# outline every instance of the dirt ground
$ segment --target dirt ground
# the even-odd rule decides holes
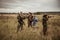
[[[37,27],[36,29],[30,28],[32,27],[28,28],[27,25],[27,19],[24,20],[25,24],[22,31],[19,30],[17,34],[16,30],[17,32],[17,28],[18,24],[17,19],[16,17],[4,17],[0,18],[0,40],[60,40],[60,16],[58,15],[54,15],[50,14],[52,15],[48,15],[53,17],[49,18],[48,23],[48,27],[47,34],[48,35],[44,36],[42,30],[43,30],[42,21],[42,15],[35,15],[37,16],[39,21],[38,20]]]

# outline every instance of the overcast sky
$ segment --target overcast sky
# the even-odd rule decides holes
[[[22,11],[23,12],[40,12],[43,11],[41,12],[48,11],[60,11],[60,0],[0,0],[0,12],[18,12]]]

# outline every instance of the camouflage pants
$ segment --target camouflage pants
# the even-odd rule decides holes
[[[28,21],[28,27],[30,27],[31,26],[32,28],[32,21]]]
[[[21,30],[23,30],[23,24],[21,24],[19,23],[17,27],[17,33],[21,27]]]
[[[43,24],[43,34],[46,35],[47,29],[47,24],[45,24],[47,23]]]

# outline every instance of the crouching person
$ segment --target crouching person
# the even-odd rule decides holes
[[[35,28],[38,21],[38,18],[35,16],[33,16],[33,19],[32,24]]]
[[[37,28],[38,30],[37,21],[38,23],[38,18],[35,16],[33,16],[32,27],[33,25],[33,27],[35,33]]]

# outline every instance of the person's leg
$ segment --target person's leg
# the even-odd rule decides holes
[[[23,24],[21,24],[21,30],[23,30]]]
[[[46,35],[47,29],[47,25],[43,25],[43,34]]]
[[[30,27],[30,20],[28,23],[28,27]]]
[[[18,32],[20,28],[20,24],[18,24],[17,28],[17,32]]]
[[[30,21],[30,25],[32,28],[32,21]]]
[[[45,25],[45,34],[47,34],[47,25]]]
[[[45,36],[45,29],[43,24],[43,33]]]

